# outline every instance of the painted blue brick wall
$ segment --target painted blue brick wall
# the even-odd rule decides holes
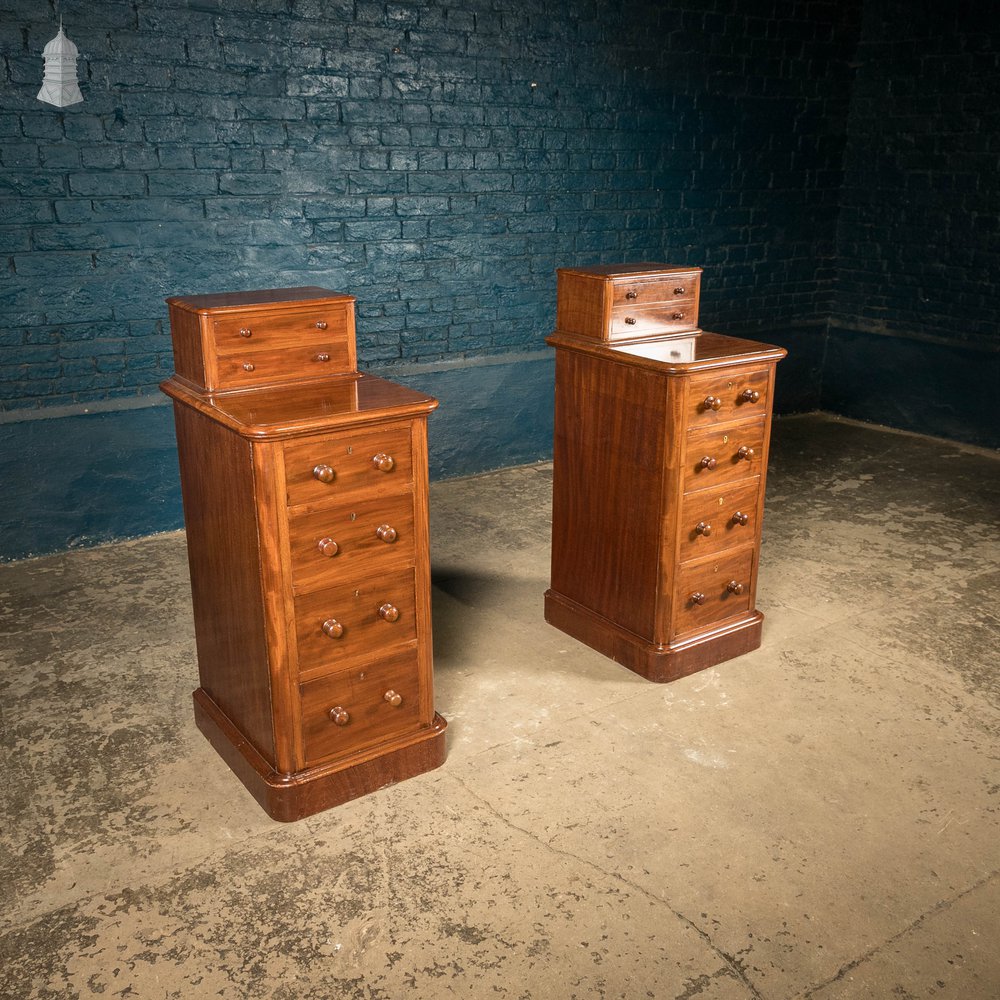
[[[53,11],[38,0],[4,0],[0,34],[6,78],[0,122],[0,323],[0,408],[5,411],[150,395],[172,366],[163,298],[170,294],[314,283],[358,294],[361,364],[390,373],[397,366],[538,350],[554,316],[555,266],[655,258],[707,266],[703,313],[716,328],[751,333],[823,323],[832,289],[831,253],[859,3],[768,0],[745,6],[726,0],[602,3],[597,0],[451,0],[419,3],[364,0],[163,0],[157,3],[63,0],[58,10],[79,50],[84,103],[62,110],[36,102],[43,44],[56,32]]]

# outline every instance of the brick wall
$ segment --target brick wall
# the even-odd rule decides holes
[[[211,0],[145,3],[71,0],[58,4],[69,37],[79,46],[84,103],[62,110],[37,102],[43,44],[56,33],[57,20],[39,0],[0,0],[0,33],[6,78],[0,121],[0,302],[0,410],[150,395],[172,368],[165,295],[310,283],[355,293],[359,298],[359,356],[368,368],[511,354],[539,349],[554,317],[554,268],[572,264],[655,258],[706,266],[702,316],[714,328],[751,334],[825,322],[830,306],[838,190],[859,2],[695,0],[607,3],[590,0],[460,0],[422,3],[361,0]]]
[[[999,348],[997,321],[1000,305],[1000,22],[994,4],[963,0],[943,4],[928,0],[867,0],[850,119],[838,237],[839,274],[833,312],[833,326],[973,348]]]

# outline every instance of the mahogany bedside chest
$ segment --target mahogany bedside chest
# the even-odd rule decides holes
[[[545,620],[652,681],[669,681],[755,649],[760,644],[763,615],[754,609],[775,369],[785,349],[703,331],[697,326],[701,269],[645,264],[557,270],[557,328],[546,342],[556,349],[555,428],[551,585],[545,596]]]
[[[198,727],[271,817],[293,821],[432,768],[444,761],[445,720],[433,710],[429,584],[426,419],[438,402],[425,395],[355,370],[354,297],[311,287],[168,298],[176,373],[160,387],[174,402],[200,678],[193,698]]]

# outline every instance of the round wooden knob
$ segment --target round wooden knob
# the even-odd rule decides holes
[[[712,531],[711,524],[703,521],[697,524],[694,530],[698,534],[707,537],[711,535]]]
[[[331,483],[335,477],[335,472],[333,468],[327,465],[317,465],[313,470],[312,474],[316,480],[325,484]]]
[[[637,291],[631,290],[626,293],[625,298],[629,300],[633,300],[637,299],[638,295]]]
[[[381,524],[376,530],[376,534],[379,539],[386,543],[393,543],[397,538],[397,534],[396,530],[388,524]]]
[[[326,330],[328,326],[327,321],[319,321],[315,324],[317,329],[322,330]]]
[[[378,610],[379,617],[388,622],[394,622],[398,620],[399,616],[399,611],[395,606],[387,602],[380,606]]]
[[[737,452],[737,458],[749,461],[753,459],[755,454],[754,449],[742,445]]]
[[[703,403],[703,409],[717,411],[721,408],[723,402],[721,398],[709,394],[705,399]]]
[[[403,700],[401,695],[393,690],[387,690],[384,695],[384,700],[392,706],[397,708],[401,705]]]
[[[700,460],[699,467],[710,470],[715,469],[717,462],[715,458],[709,456],[705,456]]]
[[[239,336],[246,338],[250,338],[252,335],[252,328],[239,328]]]
[[[348,711],[341,706],[336,706],[329,711],[329,717],[332,722],[338,726],[346,726],[350,721],[350,715]]]
[[[378,471],[388,472],[392,471],[395,465],[394,459],[386,453],[378,453],[372,457],[372,463]]]
[[[315,360],[320,363],[329,362],[331,356],[327,353],[320,353],[315,356]]]
[[[325,634],[332,639],[337,639],[341,638],[344,632],[343,625],[335,619],[330,619],[322,623],[322,629]]]
[[[636,317],[630,317],[625,317],[624,323],[628,325],[636,325],[637,321]]]
[[[243,370],[249,373],[255,372],[255,364],[247,362],[242,365]]]
[[[324,556],[332,558],[339,552],[339,546],[336,541],[329,537],[320,539],[317,546],[320,553]]]
[[[759,391],[754,390],[747,388],[740,394],[739,399],[746,402],[755,403],[759,402],[760,396]]]
[[[743,584],[733,580],[727,584],[727,591],[736,595],[740,595],[744,592],[745,588]]]
[[[671,318],[676,321],[676,320],[680,320],[684,318],[684,313],[681,311],[676,311],[671,314]]]
[[[686,288],[682,286],[677,286],[679,287],[675,287],[673,291],[675,295],[682,295],[686,293]]]
[[[747,526],[749,519],[749,515],[740,511],[736,511],[733,515],[731,520],[734,525]]]
[[[705,600],[705,594],[701,592],[695,592],[690,595],[690,600],[693,604],[702,605]]]

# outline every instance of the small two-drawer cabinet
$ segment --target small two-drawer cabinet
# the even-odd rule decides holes
[[[174,400],[200,677],[194,696],[196,721],[209,740],[273,819],[294,820],[438,766],[444,760],[444,720],[434,711],[429,588],[426,421],[435,399],[355,370],[353,297],[307,288],[169,299],[178,371],[162,388]]]
[[[752,650],[760,644],[762,617],[755,603],[774,376],[784,349],[702,331],[696,324],[700,270],[647,264],[559,271],[557,329],[547,341],[556,348],[555,434],[551,586],[544,599],[547,621],[651,680],[665,682]],[[649,302],[660,304],[693,296],[692,328],[679,333],[662,310],[633,324],[641,333],[623,339],[616,333]]]

